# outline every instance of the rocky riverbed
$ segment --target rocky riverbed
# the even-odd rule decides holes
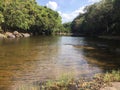
[[[107,86],[103,88],[99,89],[102,90],[120,90],[120,82],[111,82],[111,86]]]
[[[0,39],[6,39],[11,38],[12,39],[25,37],[29,37],[32,36],[28,33],[21,33],[17,31],[13,31],[15,32],[10,32],[0,33]]]

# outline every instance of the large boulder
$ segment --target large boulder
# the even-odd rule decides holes
[[[20,38],[24,36],[20,33],[16,35],[14,35],[18,38]]]
[[[25,37],[30,37],[30,34],[28,33],[23,33],[21,34]]]
[[[23,35],[17,31],[14,31],[13,33],[17,39],[18,38],[23,37]]]
[[[18,35],[20,33],[18,31],[14,31],[13,33],[14,35]]]
[[[15,38],[15,34],[14,36],[13,33],[9,32],[7,32],[4,34],[8,37],[6,38]]]
[[[5,35],[0,33],[0,39],[7,38]]]

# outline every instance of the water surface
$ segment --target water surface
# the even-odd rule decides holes
[[[98,73],[102,73],[106,71],[107,70],[115,69],[119,69],[120,67],[120,56],[119,58],[120,52],[120,44],[118,41],[106,40],[94,38],[73,37],[67,36],[61,36],[63,37],[55,36],[50,36],[46,37],[35,37],[18,39],[8,40],[0,40],[0,90],[16,90],[17,87],[20,87],[25,84],[31,84],[36,82],[43,81],[51,79],[56,79],[58,78],[65,73],[72,74],[74,75],[74,77],[78,78],[82,76],[87,77],[91,77],[95,74]]]

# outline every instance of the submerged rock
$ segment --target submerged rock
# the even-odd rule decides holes
[[[73,45],[74,47],[79,48],[90,50],[94,50],[96,48],[88,46],[77,45]]]

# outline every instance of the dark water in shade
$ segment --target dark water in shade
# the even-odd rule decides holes
[[[94,74],[99,73],[103,73],[107,70],[116,69],[120,69],[120,41],[104,40],[103,39],[91,38],[76,37],[64,36],[61,37],[57,36],[52,36],[48,37],[35,37],[19,39],[11,40],[0,40],[0,90],[19,90],[15,88],[20,87],[25,84],[31,84],[36,82],[41,81],[52,79],[56,79],[58,78],[65,73],[69,74],[73,74],[74,77],[78,78],[82,76],[87,77],[92,77]],[[23,90],[25,89],[20,89]]]

